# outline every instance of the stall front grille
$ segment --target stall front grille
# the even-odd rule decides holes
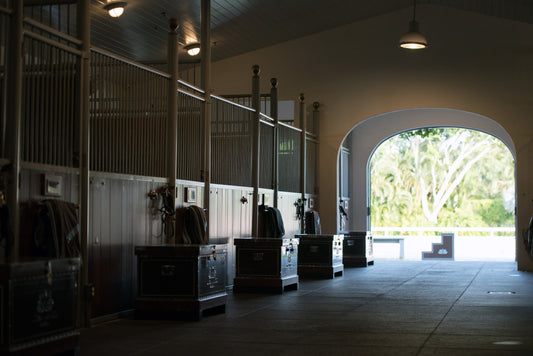
[[[251,186],[252,164],[252,129],[253,111],[247,108],[235,105],[220,98],[214,97],[212,102],[211,127],[211,136],[212,140],[211,147],[211,163],[212,170],[211,179],[213,183],[243,186]]]
[[[306,193],[311,194],[317,194],[317,182],[316,178],[318,174],[318,157],[317,159],[318,151],[318,141],[311,139],[307,138],[306,147],[307,152],[306,157]]]
[[[202,109],[203,101],[196,97],[180,91],[178,98],[177,140],[177,178],[185,180],[198,181],[202,181],[203,147],[204,138],[202,119]]]
[[[154,71],[150,71],[93,49],[91,53],[90,92],[90,124],[91,170],[116,173],[161,177],[166,176],[167,118],[167,77]]]
[[[259,187],[269,189],[273,189],[273,170],[274,148],[274,125],[267,121],[261,121],[260,130],[260,159],[259,182]]]
[[[90,62],[90,167],[92,171],[159,177],[167,177],[168,157],[168,87],[169,75],[97,48],[92,48]],[[60,32],[65,24],[49,23],[58,30],[29,18],[24,22],[23,61],[23,99],[21,134],[22,161],[58,166],[79,167],[80,63],[79,39]],[[212,95],[211,132],[211,179],[212,183],[239,186],[252,186],[252,123],[256,118],[253,109]],[[279,123],[277,146],[274,140],[275,127],[271,119],[261,113],[260,136],[260,161],[259,184],[261,188],[273,189],[275,151],[278,150],[279,190],[300,192],[300,170],[301,130]],[[202,114],[205,99],[202,91],[180,81],[178,93],[178,138],[177,179],[202,181],[204,137]],[[1,46],[0,57],[0,75],[2,95],[2,116],[5,112],[5,76],[8,13],[1,11],[3,31],[0,35]],[[309,172],[307,180],[308,192],[316,191],[316,147],[309,145],[307,151]],[[269,95],[263,95],[261,104],[264,108],[269,102]],[[243,95],[244,104],[249,104]],[[2,118],[2,129],[6,118]]]
[[[306,133],[314,138],[318,138],[319,128],[319,124],[318,115],[315,115],[313,111],[310,116],[309,114],[306,119]]]
[[[5,158],[4,146],[5,138],[5,97],[6,89],[5,91],[6,81],[6,57],[7,53],[6,49],[8,44],[9,34],[8,26],[10,17],[6,12],[0,11],[0,158]]]
[[[79,77],[78,68],[79,56],[76,51],[60,44],[55,45],[53,41],[47,42],[34,38],[32,34],[27,33],[24,37],[23,44],[23,85],[22,108],[21,137],[22,161],[61,166],[74,167],[78,166],[78,141],[79,131],[78,127],[79,109]]]
[[[232,95],[222,95],[223,98],[240,105],[248,107],[252,107],[252,94],[234,94]],[[269,94],[260,94],[260,112],[266,115],[270,114],[270,109],[271,101],[270,103],[271,95]]]
[[[75,1],[68,3],[64,1],[61,4],[58,0],[56,4],[48,1],[44,4],[40,4],[34,1],[31,5],[24,4],[24,16],[54,29],[70,36],[77,37],[77,28],[76,24],[77,16],[77,6]]]
[[[301,131],[292,127],[287,125],[279,124],[279,145],[278,149],[279,175],[279,190],[289,192],[300,192],[300,178],[301,174],[300,171]]]

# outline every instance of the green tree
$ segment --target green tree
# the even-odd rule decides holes
[[[382,226],[512,226],[514,222],[513,214],[514,204],[514,163],[509,151],[501,141],[489,135],[477,131],[455,128],[436,128],[410,131],[392,137],[377,148],[371,160],[371,191],[372,225]]]

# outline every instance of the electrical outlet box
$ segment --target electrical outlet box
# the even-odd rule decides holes
[[[49,174],[42,174],[42,194],[46,196],[51,196],[60,197],[62,194],[62,176]]]

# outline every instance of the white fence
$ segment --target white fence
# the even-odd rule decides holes
[[[454,233],[454,260],[514,261],[516,254],[516,231],[515,227],[479,228],[469,228],[447,227],[443,228],[425,227],[406,228],[402,227],[373,227],[371,231],[374,238],[374,258],[393,259],[422,260],[422,252],[431,252],[434,244],[438,244],[442,242],[441,233]]]

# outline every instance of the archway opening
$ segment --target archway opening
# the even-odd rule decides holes
[[[372,230],[371,219],[370,168],[370,159],[379,145],[395,135],[406,132],[426,128],[453,128],[473,130],[488,134],[500,140],[508,149],[512,157],[516,157],[516,151],[511,137],[503,127],[490,118],[474,113],[455,109],[437,108],[415,108],[384,113],[366,119],[355,125],[346,135],[338,150],[338,175],[339,179],[337,187],[337,228],[337,232],[352,231],[359,233]],[[513,175],[514,186],[516,187],[516,179]],[[519,244],[515,243],[514,252]],[[516,219],[514,226],[516,230]],[[516,231],[514,236],[516,242]]]
[[[447,127],[437,127],[404,131],[385,140],[375,149],[369,162],[370,186],[370,224],[374,242],[374,257],[413,260],[429,259],[468,260],[492,260],[515,261],[515,219],[514,215],[515,199],[514,160],[512,154],[502,141],[491,135],[475,130]]]

